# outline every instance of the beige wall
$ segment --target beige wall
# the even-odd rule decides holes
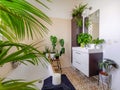
[[[7,75],[12,69],[11,63],[8,63],[4,64],[4,65],[0,67],[0,78],[4,77],[8,76]]]
[[[65,54],[61,57],[60,56],[61,62],[63,67],[67,67],[70,66],[71,60],[71,20],[69,19],[65,19],[55,18],[51,18],[52,22],[53,22],[52,26],[49,27],[50,31],[47,38],[49,38],[50,35],[55,35],[59,38],[63,38],[65,41],[65,50],[66,50]]]
[[[40,51],[44,51],[46,45],[47,46],[50,48],[52,48],[52,46],[50,40],[50,36],[53,35],[57,36],[58,40],[59,39],[63,38],[65,42],[65,50],[66,50],[65,54],[64,54],[60,57],[61,61],[62,67],[66,67],[70,66],[71,62],[71,20],[69,19],[53,18],[49,18],[52,20],[52,25],[49,25],[47,26],[49,30],[48,34],[47,34],[42,38],[35,38],[32,40],[27,40],[23,41],[26,43],[39,42],[40,42],[37,46],[37,48],[38,46]],[[59,49],[59,45],[58,44],[56,48]]]

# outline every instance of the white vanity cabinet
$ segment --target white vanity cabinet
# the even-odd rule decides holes
[[[98,75],[98,70],[99,70],[98,66],[98,62],[102,61],[103,57],[103,53],[101,49],[89,49],[77,47],[73,47],[72,50],[72,64],[75,68],[79,70],[84,74],[89,77],[91,76]]]

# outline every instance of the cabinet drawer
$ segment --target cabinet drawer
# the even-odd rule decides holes
[[[73,64],[73,66],[79,70],[80,70],[80,68],[81,64],[77,61],[74,61]]]
[[[89,67],[84,65],[85,66],[81,65],[80,67],[80,71],[87,76],[89,76]]]
[[[80,59],[81,55],[81,53],[77,51],[73,51],[73,58]]]

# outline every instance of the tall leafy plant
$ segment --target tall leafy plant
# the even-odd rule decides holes
[[[0,0],[0,34],[8,41],[0,41],[0,47],[1,51],[0,56],[0,65],[4,65],[6,63],[13,61],[18,61],[22,62],[27,61],[35,65],[36,63],[37,65],[40,60],[40,58],[42,58],[47,61],[47,60],[41,52],[34,47],[37,44],[32,44],[28,45],[20,43],[17,43],[21,40],[24,40],[25,37],[33,39],[35,35],[36,36],[44,36],[44,35],[48,30],[48,28],[42,23],[50,24],[51,22],[51,21],[48,16],[44,14],[41,10],[37,8],[28,2],[28,0]],[[29,82],[26,82],[18,80],[12,80],[6,81],[0,80],[0,90],[38,90],[31,84],[36,81]],[[42,0],[33,0],[36,2],[40,5],[46,8],[49,8],[40,1]],[[16,47],[17,48],[13,51],[15,52],[11,52],[11,49]],[[49,1],[51,0],[46,0]]]
[[[83,4],[79,4],[79,6],[77,6],[73,9],[72,14],[73,19],[74,18],[76,22],[79,27],[82,27],[83,23],[82,19],[83,21],[82,16],[83,11],[87,8],[87,4],[81,5]]]
[[[64,43],[64,39],[60,39],[59,41],[61,48],[60,52],[60,56],[65,53]]]
[[[51,34],[50,39],[50,40],[52,44],[52,52],[55,52],[55,49],[57,41],[57,37],[56,36],[52,36]]]

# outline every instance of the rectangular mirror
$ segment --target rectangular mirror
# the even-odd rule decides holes
[[[88,16],[89,18],[89,22],[90,24],[88,28],[88,33],[92,35],[93,39],[99,38],[99,16],[100,10],[98,10],[94,12]]]

